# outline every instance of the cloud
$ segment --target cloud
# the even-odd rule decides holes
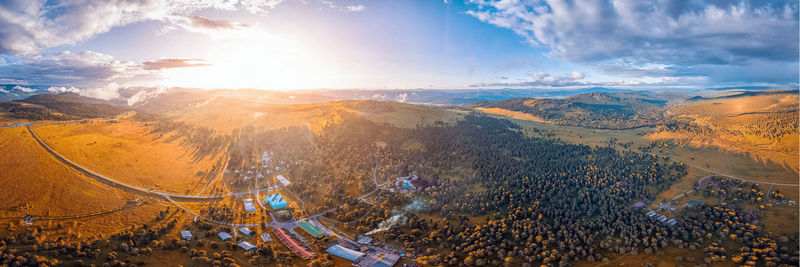
[[[472,10],[466,12],[484,22],[514,31],[534,46],[544,46],[550,49],[549,56],[573,62],[598,62],[610,59],[619,59],[640,64],[657,63],[672,65],[723,64],[741,64],[756,59],[776,61],[796,61],[798,57],[798,1],[758,1],[754,0],[732,1],[673,1],[665,0],[643,1],[634,0],[577,2],[562,0],[532,1],[495,1],[473,0]]]
[[[36,92],[36,89],[31,88],[18,85],[16,85],[12,88],[15,90],[20,91],[25,93],[29,93]]]
[[[109,55],[90,51],[75,53],[66,51],[59,53],[28,57],[23,57],[19,62],[14,64],[0,65],[0,79],[13,80],[25,84],[52,84],[74,86],[95,86],[109,83],[113,81],[122,81],[136,79],[146,79],[151,73],[143,70],[140,65],[130,61],[119,61]]]
[[[162,87],[158,87],[154,88],[137,88],[127,91],[131,91],[135,92],[134,94],[129,96],[126,101],[129,106],[132,106],[139,103],[144,103],[153,98],[159,95],[170,92],[171,90],[170,88]]]
[[[354,12],[362,11],[366,9],[367,8],[363,5],[348,5],[350,6],[346,6],[347,11]]]
[[[250,26],[246,24],[237,23],[225,20],[215,20],[200,16],[190,16],[186,17],[189,21],[191,26],[196,27],[212,29],[224,29],[245,28]]]
[[[107,100],[119,98],[119,92],[120,86],[116,83],[112,82],[104,86],[84,89],[79,91],[78,93],[84,96],[91,97],[99,99]]]
[[[583,72],[573,71],[575,72],[571,72],[568,77],[571,79],[576,80],[582,79],[585,78],[585,74]]]
[[[585,75],[581,72],[573,72],[560,75],[554,76],[548,73],[541,72],[535,73],[528,73],[531,79],[522,80],[514,82],[488,82],[473,84],[469,87],[545,87],[558,87],[581,86],[590,84],[579,80],[584,79]]]
[[[4,0],[0,6],[0,54],[35,54],[43,48],[74,44],[110,30],[115,27],[148,20],[171,22],[176,18],[204,9],[242,10],[254,13],[267,13],[284,0],[245,0],[239,1],[217,0],[121,0],[73,1],[15,0]],[[207,27],[220,21],[203,20],[203,17],[188,17],[194,27]]]
[[[180,29],[196,33],[205,34],[215,39],[260,40],[276,37],[259,28],[248,24],[241,23],[225,20],[217,20],[199,16],[169,16],[166,20],[171,23],[161,30],[160,34],[164,34],[170,31]]]
[[[710,78],[703,76],[693,76],[665,77],[647,82],[643,81],[633,80],[606,81],[604,82],[583,80],[587,77],[583,72],[574,71],[560,75],[552,75],[548,73],[541,72],[535,73],[528,73],[529,79],[522,79],[512,82],[507,81],[491,82],[482,82],[469,85],[469,87],[478,88],[575,88],[598,87],[629,88],[639,89],[646,88],[665,88],[669,87],[682,88],[697,88],[708,83]]]
[[[149,61],[142,63],[144,70],[157,70],[175,68],[192,67],[207,66],[211,65],[206,63],[201,63],[205,61],[201,59],[159,59],[161,60]]]
[[[77,93],[81,91],[80,89],[73,87],[50,87],[46,90],[49,92],[54,93],[64,93],[68,92],[73,93]]]

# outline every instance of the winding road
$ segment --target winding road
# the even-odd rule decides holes
[[[137,192],[152,196],[159,196],[169,199],[174,198],[178,199],[197,200],[219,199],[232,196],[236,197],[254,193],[258,191],[270,191],[274,189],[271,187],[260,189],[256,189],[248,191],[226,194],[197,196],[199,195],[186,195],[163,192],[147,189],[124,183],[97,173],[90,170],[69,160],[55,151],[51,148],[39,138],[29,125],[26,126],[28,130],[36,141],[48,152],[63,162],[72,167],[95,178],[97,178],[104,182],[119,186]]]

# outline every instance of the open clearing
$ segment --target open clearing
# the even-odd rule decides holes
[[[42,149],[23,127],[0,128],[0,152],[0,189],[3,200],[0,209],[0,217],[7,222],[18,224],[23,215],[32,215],[38,217],[71,217],[118,209],[139,198],[122,190],[110,187],[84,175],[63,164]],[[155,204],[147,204],[102,215],[84,217],[68,221],[69,227],[62,229],[55,229],[51,235],[56,236],[67,232],[86,235],[108,234],[143,222],[143,218],[153,218],[159,207]],[[42,222],[53,227],[61,221],[54,220]],[[3,227],[2,231],[10,230]]]
[[[138,122],[129,120],[119,120],[119,123],[93,122],[84,124],[35,126],[33,128],[43,141],[63,156],[74,162],[98,173],[117,179],[122,182],[141,187],[165,192],[187,194],[200,190],[218,174],[210,173],[215,161],[207,157],[197,161],[193,159],[191,152],[179,145],[179,140],[164,143],[163,139],[153,139],[157,136],[148,134],[148,129]]]

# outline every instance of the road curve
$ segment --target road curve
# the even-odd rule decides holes
[[[173,198],[179,199],[198,200],[218,199],[233,196],[239,196],[251,194],[257,191],[269,191],[273,188],[267,188],[235,193],[216,195],[208,195],[202,196],[175,194],[151,190],[127,184],[99,174],[81,166],[71,161],[59,154],[42,141],[36,134],[29,125],[25,125],[33,137],[44,149],[57,158],[68,165],[88,175],[101,180],[102,181],[116,185],[130,190],[149,195],[163,197],[168,199]]]

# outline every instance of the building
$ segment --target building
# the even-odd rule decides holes
[[[363,245],[368,245],[372,240],[372,238],[367,236],[359,235],[357,238],[357,243]]]
[[[636,208],[643,208],[645,205],[645,203],[640,201],[640,202],[635,203],[633,206]]]
[[[315,254],[303,246],[295,240],[289,236],[289,235],[284,229],[278,228],[274,228],[273,231],[276,236],[281,242],[303,259],[308,259],[313,258]]]
[[[306,221],[304,221],[299,223],[300,228],[302,229],[309,234],[315,237],[316,238],[321,238],[326,235],[322,230],[313,225]]]
[[[231,240],[232,238],[232,237],[229,233],[225,232],[220,232],[219,234],[218,232],[218,237],[223,241]]]
[[[288,186],[290,183],[290,181],[285,177],[281,175],[277,175],[276,178],[283,186]]]
[[[264,232],[260,234],[261,238],[264,243],[271,242],[272,240],[272,239],[268,232]]]
[[[253,212],[257,211],[256,207],[254,203],[253,199],[244,199],[243,201],[245,208],[246,211],[249,212]]]
[[[667,221],[667,225],[672,226],[673,226],[678,222],[674,219],[671,219]]]
[[[241,227],[237,230],[240,232],[245,235],[250,236],[253,232],[249,228],[245,227]]]
[[[706,204],[703,202],[705,201],[699,200],[691,199],[693,200],[688,200],[688,202],[683,206],[686,207],[693,207]]]
[[[330,247],[325,251],[330,254],[350,261],[354,261],[364,255],[364,253],[344,247],[343,247],[339,245],[335,245]]]
[[[650,211],[645,214],[649,217],[653,217],[658,214],[654,211]]]
[[[239,243],[238,241],[238,246],[244,250],[247,251],[252,251],[256,249],[256,246],[246,241],[240,241]]]
[[[188,230],[182,230],[180,233],[182,238],[186,240],[191,240],[193,237],[190,231]]]
[[[662,222],[665,222],[669,219],[664,215],[662,215],[657,219]]]
[[[277,211],[276,214],[280,219],[287,219],[291,218],[291,213],[289,211],[285,210],[279,210],[281,211]]]
[[[269,204],[272,209],[279,209],[284,208],[288,206],[288,204],[284,198],[278,193],[274,193],[276,194],[271,194],[265,197],[264,202],[265,200],[265,203]]]
[[[386,255],[381,255],[378,259],[373,265],[373,267],[390,267],[394,266],[397,262],[399,260],[400,256],[396,254],[384,254]]]

